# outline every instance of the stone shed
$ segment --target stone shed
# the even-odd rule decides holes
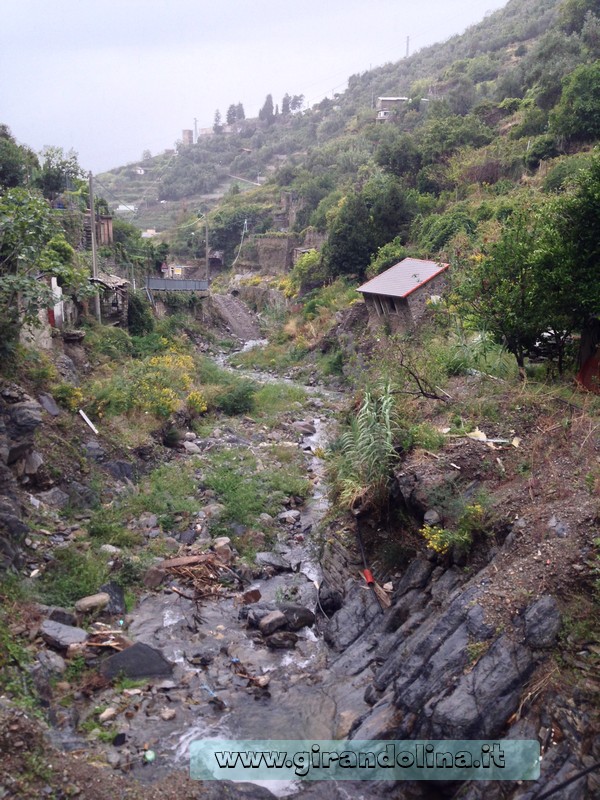
[[[434,297],[441,295],[445,289],[449,264],[426,260],[406,258],[358,288],[363,295],[369,314],[369,324],[389,323],[392,330],[407,330],[417,324],[425,312],[427,303]]]

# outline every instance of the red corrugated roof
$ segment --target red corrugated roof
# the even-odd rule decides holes
[[[358,288],[358,292],[396,297],[406,297],[444,271],[448,269],[449,264],[440,262],[410,258],[406,258]]]

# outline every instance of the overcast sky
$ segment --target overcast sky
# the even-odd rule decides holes
[[[268,92],[279,105],[284,93],[303,94],[309,106],[336,91],[344,91],[349,76],[404,57],[408,35],[412,52],[461,32],[491,12],[507,4],[505,0],[341,0],[0,0],[0,122],[8,125],[16,139],[38,151],[47,144],[77,151],[82,168],[98,172],[140,159],[145,149],[155,154],[173,146],[184,129],[211,127],[217,107],[224,118],[229,104],[242,102],[247,117],[256,116]]]

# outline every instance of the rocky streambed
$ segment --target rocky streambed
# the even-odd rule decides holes
[[[551,595],[522,596],[500,621],[491,616],[486,598],[496,575],[501,573],[520,529],[518,520],[502,545],[493,549],[486,564],[476,574],[437,562],[433,553],[416,559],[394,577],[390,606],[384,613],[362,579],[356,553],[335,535],[319,550],[312,539],[326,508],[321,461],[310,454],[327,441],[331,423],[317,402],[316,415],[296,427],[313,481],[313,496],[306,505],[281,511],[275,545],[258,555],[242,586],[235,582],[224,596],[195,603],[184,588],[169,579],[141,599],[122,632],[133,641],[131,678],[146,672],[139,684],[95,689],[86,706],[55,713],[56,738],[73,747],[91,747],[72,735],[71,727],[86,717],[100,724],[94,746],[114,769],[133,773],[141,780],[150,780],[187,765],[189,742],[205,737],[260,738],[453,739],[530,738],[539,740],[543,754],[541,779],[534,784],[466,784],[459,786],[416,784],[356,783],[246,787],[244,796],[256,798],[295,793],[302,797],[347,798],[464,798],[471,800],[531,799],[576,777],[556,795],[567,800],[593,798],[599,787],[593,775],[576,776],[600,758],[600,741],[591,708],[584,695],[560,686],[553,657],[561,622],[558,603]],[[38,670],[60,676],[65,667],[47,650]],[[242,790],[219,783],[208,790],[215,799],[238,795]],[[229,559],[230,542],[212,543]],[[115,675],[129,672],[117,663]],[[147,658],[154,665],[148,678]],[[230,567],[238,569],[233,552]]]

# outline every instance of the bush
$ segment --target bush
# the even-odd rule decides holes
[[[255,384],[249,380],[239,380],[220,391],[212,400],[212,405],[217,409],[229,415],[243,414],[252,411],[254,404],[254,397],[256,389]]]
[[[150,333],[154,330],[154,319],[151,306],[148,300],[142,292],[133,292],[129,294],[128,315],[128,328],[131,335],[140,336]]]
[[[100,586],[108,579],[109,569],[105,560],[97,553],[88,552],[82,553],[70,547],[55,551],[54,558],[39,582],[39,594],[42,602],[67,607],[73,605],[78,599],[98,592]]]

